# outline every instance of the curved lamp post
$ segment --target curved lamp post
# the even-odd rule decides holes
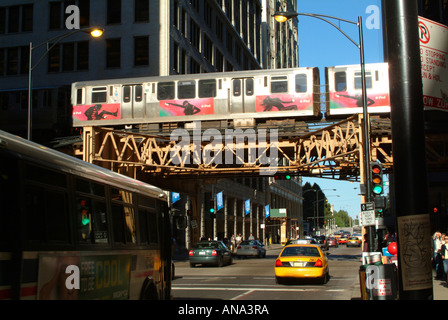
[[[365,197],[365,202],[371,202],[371,180],[369,172],[370,162],[370,145],[368,120],[367,99],[364,52],[363,32],[362,23],[362,17],[358,15],[358,20],[357,22],[339,18],[337,17],[327,15],[308,13],[286,12],[275,12],[273,16],[276,21],[280,22],[284,22],[292,18],[299,16],[307,16],[321,20],[329,24],[334,27],[348,39],[359,49],[360,53],[361,76],[362,88],[362,97],[363,119],[363,125],[362,129],[363,141],[362,148],[363,146],[364,164],[365,168],[364,173],[365,188],[366,192]],[[349,36],[337,25],[328,19],[332,19],[343,22],[355,25],[358,27],[359,37],[359,44]],[[369,229],[369,250],[373,252],[374,233],[371,226]]]
[[[33,46],[32,42],[29,43],[29,47],[28,88],[28,116],[27,135],[27,139],[31,141],[32,131],[32,72],[43,60],[54,46],[64,39],[77,33],[82,32],[89,33],[91,36],[96,38],[102,36],[104,30],[100,28],[94,27],[90,28],[76,29],[76,30],[69,32],[63,34],[52,38],[35,46]],[[33,50],[42,46],[47,44],[47,48],[45,52],[42,56],[33,67],[32,62],[32,56]]]

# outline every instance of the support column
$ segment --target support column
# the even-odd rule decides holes
[[[424,300],[433,299],[432,271],[431,258],[432,254],[431,245],[431,233],[428,200],[428,187],[426,165],[423,94],[421,72],[420,48],[418,22],[418,9],[416,0],[383,0],[382,5],[385,13],[387,44],[387,59],[389,67],[391,117],[394,165],[393,170],[394,177],[395,211],[397,219],[398,233],[398,244],[399,298],[405,300]]]

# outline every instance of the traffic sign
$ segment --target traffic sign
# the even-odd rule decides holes
[[[361,208],[360,223],[363,226],[375,226],[375,209],[374,202],[367,202],[369,203],[365,203],[361,204]]]

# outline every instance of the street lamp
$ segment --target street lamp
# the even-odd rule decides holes
[[[284,22],[292,18],[299,16],[306,16],[319,19],[333,26],[355,45],[359,49],[360,53],[361,76],[362,88],[362,97],[363,119],[364,119],[362,128],[363,142],[362,146],[364,158],[364,178],[366,190],[365,198],[366,202],[371,202],[371,187],[369,170],[370,164],[370,142],[368,130],[368,120],[367,99],[364,52],[364,46],[362,22],[362,17],[358,15],[358,21],[356,22],[332,16],[308,13],[275,12],[273,16],[276,21],[280,22]],[[337,25],[328,19],[333,19],[342,22],[357,25],[359,34],[359,44],[349,36]],[[373,247],[374,239],[372,227],[369,227],[369,250],[373,252]]]
[[[273,16],[276,21],[280,22],[284,22],[292,18],[299,16],[307,16],[321,20],[331,25],[339,31],[359,49],[360,53],[361,76],[362,88],[362,102],[364,123],[363,128],[363,148],[365,171],[366,198],[368,203],[371,199],[370,190],[371,189],[370,182],[370,176],[368,173],[368,169],[370,166],[370,150],[368,128],[367,92],[366,87],[365,67],[363,31],[362,24],[362,17],[358,15],[358,21],[356,22],[332,16],[309,13],[285,12],[275,12]],[[349,36],[337,25],[328,19],[333,19],[342,22],[357,25],[359,33],[359,44]]]
[[[77,33],[82,32],[89,33],[93,38],[101,37],[104,31],[103,29],[95,27],[89,28],[77,29],[52,38],[35,46],[33,46],[32,42],[29,43],[29,47],[28,88],[28,115],[27,138],[29,140],[31,140],[32,130],[32,72],[43,60],[54,46],[64,39]],[[46,44],[47,48],[45,52],[42,56],[33,67],[32,62],[32,56],[33,50]]]

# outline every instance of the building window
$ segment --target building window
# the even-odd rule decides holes
[[[52,30],[56,29],[60,29],[62,24],[62,3],[60,2],[50,2],[49,15],[50,18],[49,23],[49,29]]]
[[[8,48],[7,51],[7,75],[16,75],[18,72],[18,48]]]
[[[149,0],[135,0],[135,22],[148,22],[149,20]]]
[[[149,65],[149,37],[147,36],[140,36],[134,38],[134,65],[137,66],[145,66]]]
[[[27,5],[23,5],[22,8],[22,24],[21,22],[22,30],[23,32],[30,31],[34,30],[33,29],[33,5],[31,4]]]
[[[88,41],[84,41],[82,42],[78,42],[77,45],[77,70],[80,71],[88,70],[89,66],[89,43]]]
[[[119,68],[121,65],[121,39],[117,38],[119,39],[107,39],[106,42],[106,67],[109,68]]]
[[[107,0],[107,24],[120,24],[121,22],[121,0]]]

